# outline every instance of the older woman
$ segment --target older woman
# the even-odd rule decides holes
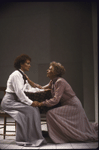
[[[40,115],[39,108],[35,106],[37,106],[37,101],[33,101],[26,96],[24,92],[24,88],[28,87],[28,82],[24,74],[25,71],[29,71],[31,59],[28,55],[26,55],[24,54],[19,56],[15,59],[14,66],[16,70],[9,76],[7,83],[6,93],[2,101],[1,106],[3,110],[16,120],[16,143],[19,145],[23,145],[25,146],[30,144],[33,146],[38,146],[43,143],[46,143],[45,139],[43,138],[41,130]]]
[[[48,132],[51,139],[56,143],[77,142],[75,141],[97,141],[98,139],[98,124],[96,123],[91,124],[90,122],[89,122],[84,110],[80,101],[76,95],[72,88],[66,80],[62,78],[62,76],[65,72],[65,68],[59,63],[55,62],[51,62],[49,68],[47,72],[47,77],[49,77],[51,79],[49,83],[49,84],[41,88],[51,88],[52,98],[48,100],[47,99],[39,104],[39,106],[44,106],[49,107],[54,106],[60,102],[61,104],[61,106],[50,110],[47,112],[46,116],[48,128]],[[28,78],[29,83],[33,86],[36,84],[29,79]]]

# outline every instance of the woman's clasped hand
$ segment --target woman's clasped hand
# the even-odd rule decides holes
[[[33,102],[31,105],[31,106],[36,107],[41,107],[43,105],[42,102],[34,101]]]

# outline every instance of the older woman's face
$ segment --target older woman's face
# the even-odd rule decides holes
[[[31,67],[30,62],[30,60],[25,60],[27,61],[23,64],[21,64],[21,70],[24,71],[29,71],[30,67]]]
[[[50,77],[48,78],[53,79],[55,76],[54,69],[53,65],[52,67],[51,65],[47,71],[47,77]]]

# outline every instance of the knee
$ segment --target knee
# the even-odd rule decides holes
[[[39,114],[39,109],[37,107],[33,107],[31,105],[28,109],[30,110],[27,112],[30,112],[30,114],[34,114],[35,115]]]

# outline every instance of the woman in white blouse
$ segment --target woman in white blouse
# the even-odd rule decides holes
[[[14,66],[16,70],[9,76],[7,83],[6,93],[1,103],[1,106],[3,110],[16,120],[16,143],[19,145],[25,145],[23,146],[29,145],[34,146],[38,146],[42,144],[46,143],[46,141],[42,135],[41,129],[40,114],[39,109],[40,108],[36,107],[38,103],[37,101],[33,101],[26,96],[24,92],[24,88],[29,85],[27,80],[24,74],[25,71],[29,71],[30,67],[31,58],[28,55],[22,54],[15,59]]]

